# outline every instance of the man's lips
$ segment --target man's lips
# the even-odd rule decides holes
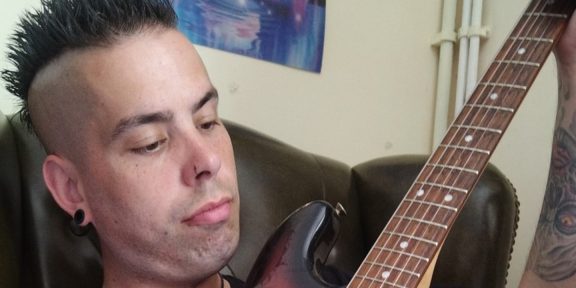
[[[204,205],[200,208],[192,215],[181,222],[190,226],[195,226],[216,224],[225,221],[229,218],[231,211],[231,199],[225,199],[215,202],[211,202]]]

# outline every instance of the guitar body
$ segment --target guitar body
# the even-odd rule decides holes
[[[314,201],[298,209],[289,216],[269,239],[257,259],[246,282],[246,287],[294,288],[303,287],[341,287],[329,283],[322,278],[322,265],[326,259],[337,238],[340,224],[335,209],[327,203],[322,201]]]
[[[309,288],[346,287],[330,283],[321,275],[325,275],[323,265],[330,251],[337,239],[340,224],[338,214],[330,204],[322,201],[315,201],[305,205],[294,212],[285,220],[268,240],[256,261],[246,282],[246,287],[277,288],[295,288],[304,287]],[[429,269],[430,273],[426,273],[419,287],[424,288],[429,286],[433,269]]]

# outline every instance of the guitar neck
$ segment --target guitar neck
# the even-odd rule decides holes
[[[406,195],[347,287],[416,287],[439,249],[481,175],[487,165],[489,159],[559,37],[576,5],[576,1],[568,0],[534,0],[526,10],[471,96],[437,148],[430,157]]]

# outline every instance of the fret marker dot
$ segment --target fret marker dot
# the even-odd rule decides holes
[[[449,194],[445,196],[444,199],[445,202],[451,202],[453,199],[453,195]]]
[[[473,136],[472,135],[469,135],[465,136],[464,140],[467,142],[471,142],[473,140]]]
[[[390,271],[384,271],[381,276],[382,276],[383,279],[388,279],[391,273]]]
[[[494,100],[498,99],[499,95],[497,93],[493,93],[490,95],[490,99],[493,100]]]
[[[517,53],[520,55],[522,55],[526,53],[526,49],[525,48],[522,48],[518,49]]]
[[[419,189],[421,190],[418,190],[416,195],[419,197],[420,197],[424,196],[425,192],[423,189]]]
[[[400,243],[400,248],[402,249],[406,249],[408,246],[409,245],[407,241],[404,241]]]

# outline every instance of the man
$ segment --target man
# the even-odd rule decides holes
[[[547,188],[539,221],[526,268],[520,287],[530,288],[535,287],[576,287],[576,124],[576,17],[573,16],[563,37],[557,46],[555,51],[558,67],[559,89],[558,108],[551,164]]]
[[[175,27],[176,18],[168,0],[77,0],[44,1],[41,11],[27,14],[21,23],[9,55],[17,69],[3,73],[9,89],[22,99],[24,116],[39,138],[48,153],[42,168],[45,183],[60,207],[72,216],[78,228],[91,224],[98,231],[101,247],[105,287],[232,287],[218,273],[234,253],[239,237],[239,201],[235,167],[230,139],[217,114],[218,96],[195,49]]]

